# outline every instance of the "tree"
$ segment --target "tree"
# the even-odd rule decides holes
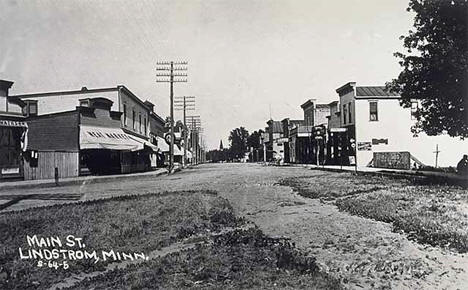
[[[243,158],[245,154],[247,151],[247,139],[249,135],[248,131],[243,127],[239,127],[241,128],[236,128],[231,131],[230,134],[229,138],[230,144],[229,153],[230,159],[238,159]]]
[[[435,135],[446,133],[451,136],[468,137],[468,118],[466,107],[468,100],[468,32],[467,28],[468,10],[468,0],[455,0],[451,1],[433,0],[410,0],[408,10],[416,13],[414,24],[415,31],[409,31],[409,35],[400,37],[404,40],[404,46],[407,50],[407,54],[395,53],[403,70],[396,79],[387,84],[390,90],[401,95],[401,105],[409,108],[414,100],[419,100],[420,105],[415,115],[416,121],[412,131],[416,133],[423,131],[430,135]]]
[[[261,148],[261,136],[263,132],[262,130],[258,130],[260,131],[255,131],[251,134],[249,136],[247,139],[247,146],[256,149]]]

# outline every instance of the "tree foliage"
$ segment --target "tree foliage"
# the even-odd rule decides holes
[[[247,137],[247,146],[256,149],[261,148],[261,136],[263,132],[262,130],[258,130],[260,131],[255,131]]]
[[[468,137],[468,118],[466,107],[468,100],[468,32],[467,28],[468,20],[468,0],[410,0],[408,10],[416,13],[414,24],[415,31],[410,30],[408,36],[402,36],[407,53],[396,53],[403,70],[395,80],[388,84],[391,90],[400,94],[402,98],[401,103],[403,107],[411,107],[411,100],[419,100],[420,106],[416,115],[417,122],[413,128],[414,132],[424,131],[429,135],[447,133],[452,136]]]
[[[230,158],[235,159],[239,159],[244,157],[246,152],[247,152],[247,138],[249,137],[249,133],[248,132],[244,127],[239,127],[241,128],[236,128],[231,131],[230,134],[229,138],[230,144],[229,152],[230,154]]]

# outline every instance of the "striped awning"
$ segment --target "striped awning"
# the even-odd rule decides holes
[[[144,149],[144,143],[136,141],[132,136],[126,133],[120,128],[108,128],[84,125],[80,125],[80,149],[106,149],[113,150],[132,151],[136,151]]]

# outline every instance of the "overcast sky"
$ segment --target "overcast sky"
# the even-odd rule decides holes
[[[278,121],[286,117],[302,119],[301,104],[310,98],[316,98],[319,102],[328,103],[338,98],[335,89],[352,80],[361,85],[382,85],[398,75],[400,68],[392,53],[403,50],[399,35],[405,35],[412,26],[413,15],[405,11],[409,0],[368,0],[214,1],[178,0],[164,1],[83,1],[60,0],[26,1],[0,0],[0,78],[15,81],[11,94],[80,89],[83,85],[89,88],[109,87],[123,84],[144,100],[148,99],[156,105],[156,111],[163,117],[169,113],[169,84],[155,83],[155,65],[158,60],[188,60],[189,83],[175,84],[175,95],[196,95],[197,111],[192,113],[201,116],[208,148],[218,147],[221,138],[226,146],[230,128],[244,126],[250,131],[265,127],[270,115]]]

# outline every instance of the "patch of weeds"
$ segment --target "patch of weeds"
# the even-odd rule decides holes
[[[242,222],[235,218],[232,209],[226,200],[216,196],[215,192],[184,191],[161,194],[152,194],[114,197],[109,199],[91,201],[73,204],[65,204],[0,214],[0,243],[3,247],[0,251],[0,278],[0,289],[45,289],[71,275],[82,272],[102,271],[109,261],[96,263],[90,259],[69,261],[70,268],[66,270],[60,269],[38,268],[34,260],[20,260],[18,247],[25,249],[29,248],[26,239],[26,235],[36,235],[40,237],[59,237],[63,241],[70,234],[83,239],[87,249],[99,251],[139,252],[148,252],[171,244],[189,236],[214,230],[227,225],[234,226]]]
[[[306,255],[295,248],[287,239],[268,238],[260,230],[252,228],[248,230],[238,230],[215,237],[212,244],[200,246],[195,249],[171,254],[164,257],[155,259],[139,265],[113,271],[92,279],[88,279],[77,285],[72,289],[86,289],[92,287],[100,289],[183,289],[192,288],[215,289],[225,288],[244,289],[270,289],[274,288],[289,289],[342,289],[338,281],[319,271],[314,258]]]
[[[403,232],[407,234],[409,238],[413,239],[421,243],[444,248],[448,248],[463,253],[468,251],[468,223],[463,212],[457,209],[457,207],[448,205],[448,200],[440,198],[436,202],[430,192],[420,192],[411,194],[410,190],[406,195],[391,192],[355,197],[350,197],[337,200],[336,204],[340,210],[348,212],[352,214],[393,224],[393,230],[396,232]]]

